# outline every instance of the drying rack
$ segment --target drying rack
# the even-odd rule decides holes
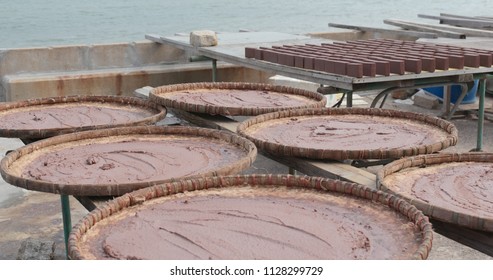
[[[217,81],[217,61],[222,61],[236,65],[307,81],[313,82],[322,85],[330,86],[346,94],[346,103],[348,108],[353,106],[353,94],[357,92],[380,90],[381,94],[377,95],[376,100],[386,96],[394,90],[433,87],[441,85],[446,86],[457,84],[462,85],[462,93],[458,100],[462,100],[468,91],[465,83],[479,80],[478,92],[479,96],[478,115],[477,144],[474,150],[481,151],[483,143],[484,106],[486,83],[486,78],[493,73],[493,67],[464,67],[460,69],[449,68],[448,70],[439,70],[432,72],[423,71],[418,74],[409,72],[403,74],[377,75],[373,77],[355,77],[330,73],[322,71],[287,66],[277,63],[245,57],[245,48],[270,48],[274,46],[295,45],[312,45],[331,44],[335,41],[326,39],[276,32],[235,32],[231,33],[217,33],[218,45],[210,47],[199,47],[191,45],[188,36],[163,36],[151,34],[146,34],[145,38],[157,43],[169,45],[184,50],[191,56],[200,56],[212,60],[212,81]],[[457,108],[455,105],[451,110],[447,104],[447,118],[450,118]]]

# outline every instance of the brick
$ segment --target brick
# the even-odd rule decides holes
[[[319,71],[326,71],[326,59],[319,58],[315,58],[314,60],[314,64],[313,69]]]
[[[376,74],[385,76],[389,76],[390,74],[390,63],[386,61],[381,61],[369,59],[365,60],[368,62],[375,63],[375,68]]]
[[[346,65],[347,63],[342,61],[336,60],[334,64],[334,73],[337,74],[342,75],[346,75]]]
[[[246,47],[245,50],[245,57],[248,58],[255,58],[255,54],[256,48]]]
[[[439,56],[434,56],[436,64],[436,69],[443,70],[448,70],[449,68],[449,59],[447,57]]]
[[[314,58],[310,57],[305,57],[303,62],[304,64],[304,68],[307,69],[314,69]]]
[[[464,65],[468,67],[472,67],[477,68],[480,66],[480,58],[479,54],[471,53],[464,53]]]
[[[436,60],[432,57],[423,57],[421,58],[422,66],[422,70],[429,72],[434,72],[436,69]]]
[[[412,72],[417,74],[421,73],[422,69],[422,62],[420,59],[410,58],[406,58],[405,60],[404,58],[405,66],[405,71]]]
[[[346,64],[346,75],[351,77],[362,78],[363,76],[363,65],[360,63],[354,63],[350,62]]]
[[[259,49],[255,49],[254,56],[255,59],[259,60],[263,60],[263,55],[261,50]]]
[[[491,67],[493,63],[493,58],[491,54],[483,53],[481,53],[479,54],[480,58],[480,65],[484,67]]]
[[[383,75],[387,76],[391,74],[404,75],[407,71],[418,74],[424,71],[432,73],[437,70],[448,70],[449,68],[462,69],[466,66],[477,68],[481,66],[488,67],[493,66],[493,57],[492,53],[484,50],[426,43],[418,43],[409,41],[381,39],[369,39],[343,42],[323,43],[319,45],[314,44],[274,46],[270,49],[283,53],[277,55],[281,64],[310,69],[354,77]],[[265,60],[274,61],[270,54]]]
[[[278,63],[278,60],[277,53],[273,51],[264,49],[263,51],[262,49],[262,56],[264,60],[270,62],[274,63]]]
[[[303,56],[299,55],[295,55],[294,57],[294,61],[295,65],[293,66],[300,68],[304,68],[304,61]]]
[[[364,76],[375,77],[376,75],[376,64],[377,63],[364,61],[364,58],[360,57],[358,58],[354,58],[350,57],[352,58],[346,58],[346,62],[347,61],[351,63],[357,63],[362,65],[362,75]]]

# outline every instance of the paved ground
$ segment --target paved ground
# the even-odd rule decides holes
[[[60,207],[60,199],[58,195],[27,191],[10,185],[0,179],[0,259],[16,259],[19,255],[19,250],[34,250],[28,245],[41,246],[42,252],[35,252],[33,257],[39,259],[60,259],[64,258],[63,234]],[[435,239],[435,244],[440,244],[440,247],[434,248],[431,253],[429,259],[493,259],[476,251],[460,245],[444,237],[437,235]],[[452,152],[466,152],[476,147],[476,122],[474,109],[468,117],[456,118],[452,120],[459,129],[459,144],[446,150]],[[287,168],[260,156],[254,165],[244,173],[287,173]],[[427,110],[407,103],[411,101],[399,101],[389,100],[385,107],[403,110],[408,110],[438,115],[441,109]],[[493,122],[486,121],[484,132],[484,151],[493,152]],[[5,152],[23,146],[22,142],[16,139],[0,139],[0,154],[5,154]],[[76,201],[72,199],[71,204],[73,225],[88,212]],[[359,101],[362,107],[369,100],[362,96]],[[488,98],[487,108],[491,108],[492,100]],[[466,109],[475,107],[475,105],[462,106]],[[49,247],[54,244],[56,248]]]

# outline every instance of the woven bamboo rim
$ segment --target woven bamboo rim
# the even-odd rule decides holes
[[[318,177],[266,174],[224,176],[197,178],[158,185],[129,193],[108,202],[91,212],[75,225],[70,234],[68,244],[69,258],[74,259],[84,259],[78,244],[85,234],[89,230],[97,223],[114,214],[125,209],[159,197],[172,195],[178,193],[216,188],[223,188],[246,185],[257,186],[285,186],[289,188],[304,188],[325,191],[329,193],[338,193],[364,199],[385,205],[405,216],[420,229],[423,239],[417,250],[410,258],[415,259],[426,259],[432,247],[433,233],[431,224],[426,216],[415,207],[404,200],[394,195],[372,189],[366,186],[353,183]]]
[[[204,83],[193,83],[177,84],[158,87],[151,90],[149,97],[151,101],[161,104],[167,107],[179,109],[190,112],[201,113],[216,115],[243,116],[252,116],[282,110],[304,108],[310,108],[325,107],[327,101],[325,96],[319,93],[291,87],[257,83],[220,82],[214,83],[202,82]],[[313,100],[313,103],[302,106],[275,108],[247,107],[230,107],[210,105],[195,104],[167,99],[166,94],[178,91],[191,90],[197,90],[199,89],[205,89],[258,90],[274,92],[303,96]]]
[[[458,136],[458,131],[454,124],[439,118],[428,115],[402,111],[373,108],[321,108],[309,109],[289,110],[260,115],[246,120],[239,124],[236,131],[241,135],[255,143],[258,149],[275,155],[291,157],[299,157],[315,159],[330,159],[335,160],[358,159],[390,159],[437,152],[451,146],[456,145]],[[439,142],[428,145],[421,145],[398,149],[378,149],[356,150],[345,150],[309,148],[305,147],[301,148],[260,140],[247,134],[245,130],[251,126],[276,119],[303,116],[326,116],[329,115],[347,115],[378,116],[385,117],[393,119],[398,118],[417,121],[440,128],[449,134],[445,139]]]
[[[392,174],[409,168],[418,167],[425,167],[447,163],[460,162],[493,162],[493,153],[439,153],[441,154],[423,155],[397,160],[383,167],[377,174],[377,187],[382,190],[401,197],[415,206],[425,214],[431,218],[445,222],[483,231],[493,232],[493,218],[484,218],[454,211],[449,209],[431,204],[403,194],[383,184],[384,178]]]
[[[53,97],[36,99],[32,99],[15,102],[4,103],[0,104],[0,112],[7,111],[14,109],[28,107],[44,105],[64,104],[85,102],[90,103],[111,103],[123,105],[129,105],[144,108],[154,113],[152,116],[125,123],[115,124],[110,124],[92,125],[77,127],[61,128],[39,129],[0,129],[0,136],[8,138],[35,139],[42,139],[58,135],[81,131],[127,126],[145,125],[155,123],[165,118],[167,112],[165,108],[158,104],[134,97],[114,96],[68,96],[64,97]]]
[[[229,132],[211,129],[183,126],[139,126],[135,127],[127,127],[80,132],[57,136],[35,142],[20,148],[6,155],[0,163],[0,171],[2,176],[7,183],[26,189],[51,193],[81,196],[116,196],[139,189],[171,181],[182,179],[183,178],[173,178],[165,180],[151,181],[144,182],[105,184],[79,184],[75,182],[72,184],[61,184],[45,181],[24,178],[12,173],[10,167],[15,161],[32,152],[55,145],[89,139],[95,139],[114,136],[156,135],[173,135],[200,136],[206,138],[218,139],[239,147],[243,149],[247,152],[246,156],[236,161],[212,171],[201,173],[189,177],[213,176],[234,174],[250,167],[256,158],[257,150],[254,144],[248,140],[235,134]]]

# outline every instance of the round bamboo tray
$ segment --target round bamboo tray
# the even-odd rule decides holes
[[[415,207],[396,196],[357,184],[317,177],[263,174],[195,178],[146,188],[119,197],[92,211],[75,225],[69,236],[68,248],[70,259],[383,259],[426,259],[432,247],[432,227],[427,218]]]
[[[66,97],[55,97],[25,100],[16,102],[9,102],[0,104],[0,137],[28,139],[42,139],[58,135],[87,130],[153,124],[166,117],[166,109],[158,104],[133,97],[113,96],[68,96]]]
[[[170,108],[174,108],[190,112],[218,115],[241,116],[252,116],[275,111],[291,109],[324,107],[327,101],[325,96],[317,92],[313,92],[290,87],[266,84],[248,83],[220,82],[222,83],[193,83],[177,84],[158,87],[153,89],[150,94],[150,100]]]
[[[427,154],[439,151],[457,143],[458,131],[452,123],[433,116],[409,112],[372,108],[317,108],[309,109],[290,110],[266,114],[251,118],[242,122],[237,128],[238,133],[254,142],[258,149],[278,156],[299,157],[315,159],[331,159],[335,160],[358,159],[392,159],[421,154]]]
[[[423,155],[397,160],[387,165],[377,173],[377,186],[381,189],[404,198],[419,209],[426,215],[433,219],[477,230],[493,232],[493,153],[442,153],[430,155]]]
[[[187,177],[223,175],[234,174],[248,168],[256,158],[257,150],[253,143],[235,134],[217,130],[180,126],[165,127],[157,126],[138,126],[96,130],[62,135],[35,142],[20,148],[6,155],[0,163],[1,174],[6,182],[25,189],[60,194],[83,196],[117,196],[138,189]]]

